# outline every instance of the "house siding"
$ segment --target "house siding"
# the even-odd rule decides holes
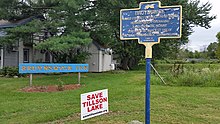
[[[100,47],[102,46],[97,46],[97,43],[93,43],[95,42],[91,43],[88,47],[88,52],[91,54],[89,58],[89,59],[85,62],[89,64],[89,71],[92,72],[99,72],[110,71],[111,69],[112,60],[113,56],[112,58],[113,55],[109,55],[108,53],[105,53],[105,48]]]
[[[102,72],[103,70],[103,55],[102,57],[103,51],[99,51],[99,60],[98,58],[99,64],[99,72]]]
[[[18,56],[18,51],[14,52],[5,50],[4,55],[4,63],[3,61],[4,67],[11,66],[18,66],[18,58],[17,60]]]
[[[28,49],[29,51],[29,63],[35,62],[33,60],[34,56],[33,58],[33,47],[24,46],[23,43],[24,42],[19,42],[19,49],[18,47],[19,53],[19,63],[23,63],[24,61],[24,55],[23,57],[24,53],[24,49]]]
[[[39,63],[45,63],[46,58],[44,57],[46,57],[45,52],[43,53],[39,50],[34,49],[33,56],[33,61]],[[48,62],[52,62],[52,57],[50,54],[50,61]]]
[[[103,64],[102,62],[103,66],[103,71],[107,71],[111,70],[112,59],[112,55],[104,54],[103,55]]]
[[[89,71],[92,72],[100,72],[99,69],[99,65],[98,67],[99,63],[99,51],[97,47],[93,44],[91,43],[88,47],[88,52],[91,54],[87,61],[85,62],[89,64]]]

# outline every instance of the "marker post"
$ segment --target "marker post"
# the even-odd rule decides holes
[[[145,49],[146,68],[146,79],[145,94],[146,92],[145,97],[145,124],[150,124],[150,79],[151,65],[152,51],[152,47],[154,44],[155,43],[148,44],[150,43],[146,44],[146,43],[144,44],[146,48]]]
[[[151,62],[151,58],[146,58],[146,93],[145,97],[146,95],[145,100],[145,120],[146,124],[150,124],[150,74],[151,68],[150,64]]]

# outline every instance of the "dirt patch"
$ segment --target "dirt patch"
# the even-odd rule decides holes
[[[21,89],[21,91],[26,92],[55,92],[67,90],[73,90],[78,89],[84,85],[76,84],[67,84],[69,85],[64,85],[60,86],[56,85],[40,86],[24,87],[26,88]]]

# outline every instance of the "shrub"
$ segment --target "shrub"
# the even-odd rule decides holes
[[[19,77],[22,75],[18,73],[20,72],[19,71],[18,67],[3,67],[5,68],[1,69],[1,75],[9,77],[17,76]]]
[[[197,62],[194,60],[192,60],[191,63],[194,64]]]

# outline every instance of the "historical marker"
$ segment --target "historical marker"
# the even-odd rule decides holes
[[[120,25],[121,29],[120,30],[120,39],[125,40],[138,39],[139,44],[143,44],[146,46],[150,47],[155,44],[160,43],[160,39],[163,38],[179,38],[181,37],[181,33],[182,25],[181,27],[182,19],[182,10],[181,6],[168,6],[162,7],[161,8],[159,1],[154,2],[144,2],[140,3],[140,8],[132,9],[122,9],[120,15],[121,22]],[[151,51],[148,51],[147,55],[146,53],[146,58],[152,58]]]
[[[160,1],[154,1],[152,2],[141,2],[139,6],[139,8],[129,9],[122,9],[120,13],[120,36],[121,40],[130,40],[137,39],[139,44],[141,44],[145,45],[146,49],[145,57],[146,59],[146,111],[145,115],[146,119],[146,124],[150,124],[150,63],[152,56],[152,46],[155,44],[160,43],[160,39],[163,38],[180,38],[181,36],[182,24],[182,7],[180,6],[161,6],[161,5]]]

